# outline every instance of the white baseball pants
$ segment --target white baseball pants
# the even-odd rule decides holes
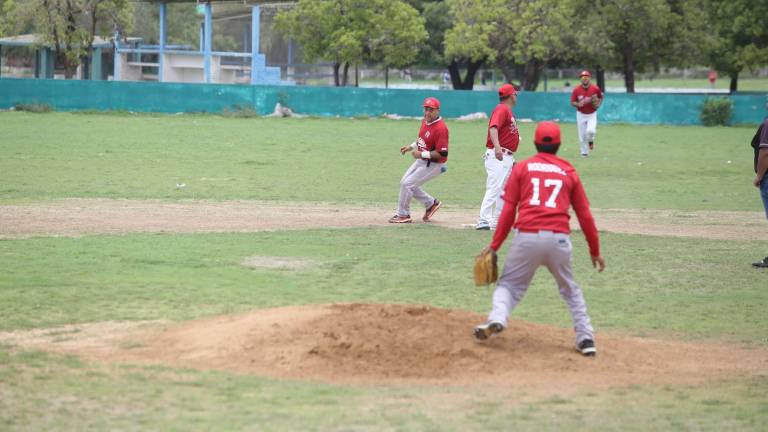
[[[400,216],[410,216],[410,201],[414,198],[420,202],[427,208],[434,203],[434,198],[423,190],[421,186],[431,179],[436,177],[441,174],[441,170],[444,164],[432,162],[428,165],[426,160],[418,159],[410,166],[401,179],[397,214]]]
[[[497,160],[493,149],[487,149],[484,158],[485,168],[487,173],[486,190],[481,206],[477,226],[488,226],[492,229],[495,229],[501,213],[504,201],[501,197],[502,192],[510,172],[515,162],[514,156],[510,153],[504,152],[502,161]]]
[[[516,233],[506,257],[503,270],[497,282],[493,297],[493,306],[488,320],[502,323],[506,328],[509,315],[526,293],[532,279],[539,266],[546,266],[555,279],[561,296],[569,308],[576,335],[576,344],[586,339],[594,339],[593,332],[582,290],[573,279],[572,264],[572,244],[568,235],[549,231],[540,231],[536,233]]]
[[[581,155],[589,155],[589,149],[588,143],[594,140],[596,135],[597,117],[597,112],[586,114],[576,111],[577,119],[577,125],[580,143],[580,149]]]

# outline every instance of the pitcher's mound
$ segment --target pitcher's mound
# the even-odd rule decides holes
[[[511,320],[508,329],[485,342],[475,341],[472,329],[486,318],[475,313],[424,306],[359,304],[298,306],[256,311],[240,315],[222,316],[132,331],[118,337],[105,337],[97,344],[85,327],[68,339],[49,343],[48,349],[75,353],[100,360],[222,370],[276,377],[317,380],[334,383],[473,385],[500,385],[559,393],[634,384],[692,384],[719,378],[756,375],[768,371],[768,351],[714,343],[691,343],[600,334],[596,338],[598,353],[596,358],[583,357],[575,350],[573,330]]]

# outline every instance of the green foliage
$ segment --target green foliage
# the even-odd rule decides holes
[[[715,40],[709,51],[709,59],[712,65],[719,71],[728,75],[735,80],[741,71],[747,69],[756,69],[763,66],[768,65],[768,28],[765,24],[765,18],[768,14],[768,1],[738,0],[711,0],[710,5],[710,20],[715,31],[713,36]]]
[[[621,69],[625,76],[625,85],[628,92],[634,92],[634,74],[650,68],[657,70],[663,65],[685,66],[702,63],[710,32],[702,0],[647,0],[643,1],[621,0],[606,2],[595,2],[587,0],[574,0],[575,10],[581,18],[578,27],[574,29],[574,39],[577,46],[573,60],[581,64],[589,62],[607,69]]]
[[[321,59],[340,64],[360,64],[364,62],[380,63],[391,67],[403,67],[412,63],[415,59],[421,44],[427,37],[423,19],[414,8],[402,0],[301,0],[295,8],[278,13],[275,24],[275,29],[294,39],[302,46],[306,60],[311,61]]]
[[[222,112],[222,116],[226,117],[237,118],[258,118],[259,115],[252,106],[246,106],[236,105],[229,109],[225,108]]]
[[[731,118],[733,110],[733,102],[728,98],[707,98],[702,105],[700,117],[702,124],[706,126],[724,126],[728,124]]]
[[[26,0],[22,2],[6,0],[4,11],[7,15],[4,21],[13,24],[13,32],[23,31],[31,25],[33,30],[41,36],[39,43],[53,47],[58,58],[64,62],[66,77],[71,79],[83,56],[88,55],[95,36],[111,37],[116,29],[131,29],[133,5],[129,0]]]
[[[48,113],[54,111],[53,107],[47,104],[16,104],[13,108],[17,111],[24,111],[34,113]]]
[[[447,0],[446,5],[454,25],[445,32],[445,58],[451,58],[455,57],[472,59],[472,61],[487,60],[493,62],[496,58],[496,52],[490,45],[490,38],[496,27],[494,21],[497,12],[496,8],[489,7],[488,1],[480,0]]]
[[[570,2],[551,0],[524,1],[520,0],[448,0],[446,3],[454,26],[445,32],[445,54],[447,58],[458,57],[470,59],[474,61],[484,60],[490,63],[495,63],[504,73],[507,81],[512,81],[513,76],[517,76],[526,90],[535,90],[540,75],[548,61],[566,55],[566,38],[570,34],[573,13]]]

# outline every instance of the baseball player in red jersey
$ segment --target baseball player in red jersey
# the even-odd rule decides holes
[[[486,142],[486,151],[484,157],[487,175],[486,190],[481,206],[476,230],[484,230],[495,229],[503,207],[503,201],[500,196],[510,171],[515,162],[514,154],[519,144],[519,131],[512,110],[516,103],[516,89],[510,84],[503,84],[498,91],[500,102],[494,109],[490,117]]]
[[[536,128],[534,140],[538,154],[515,165],[506,184],[503,198],[506,202],[491,244],[485,248],[497,252],[513,226],[516,232],[509,249],[502,272],[493,295],[493,306],[486,323],[476,327],[474,333],[476,338],[482,340],[506,328],[509,315],[525,294],[538,267],[545,265],[555,279],[562,297],[569,307],[576,335],[576,347],[583,355],[592,356],[596,354],[593,331],[582,291],[573,279],[572,264],[572,246],[569,234],[569,207],[573,207],[588,244],[592,262],[601,273],[605,267],[605,261],[600,254],[598,234],[585,191],[575,170],[569,162],[556,156],[560,143],[560,127],[554,122],[542,122]]]
[[[441,206],[441,202],[424,191],[421,186],[444,171],[448,156],[449,132],[440,114],[440,103],[435,97],[428,97],[423,102],[424,115],[417,141],[410,145],[401,147],[400,151],[402,155],[409,151],[415,160],[403,176],[400,182],[400,189],[397,213],[389,219],[389,223],[411,223],[410,208],[410,202],[413,197],[421,202],[426,210],[422,220],[427,223]]]
[[[590,71],[584,70],[580,74],[581,85],[575,87],[571,96],[571,105],[577,108],[577,125],[580,143],[580,150],[582,157],[586,157],[594,147],[594,141],[596,133],[597,119],[596,111],[602,103],[604,97],[600,88],[590,83],[591,75]]]

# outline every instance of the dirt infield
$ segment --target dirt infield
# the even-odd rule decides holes
[[[318,228],[344,228],[374,226],[393,226],[385,222],[394,210],[380,206],[361,206],[334,204],[284,203],[249,201],[186,201],[176,202],[96,199],[69,199],[42,203],[0,205],[0,238],[21,238],[35,236],[76,236],[94,234],[120,234],[140,232],[163,232],[184,233],[207,232],[247,232]],[[768,230],[764,229],[764,215],[759,212],[647,210],[634,209],[593,209],[599,230],[607,232],[667,236],[694,237],[717,239],[768,240]],[[458,208],[447,205],[434,218],[433,224],[449,228],[466,228],[476,221],[477,209]],[[572,223],[575,229],[577,225],[574,217]]]
[[[298,306],[254,311],[243,314],[212,317],[183,323],[99,323],[36,331],[0,333],[0,342],[13,344],[19,347],[79,355],[89,360],[228,371],[245,374],[346,384],[502,386],[525,390],[529,394],[563,394],[632,385],[697,384],[719,379],[759,375],[768,369],[768,349],[748,349],[716,343],[690,343],[606,334],[597,334],[598,354],[596,358],[583,357],[573,349],[573,331],[513,320],[508,329],[486,342],[474,341],[472,327],[485,318],[476,313],[423,306],[395,305],[338,304]]]
[[[566,395],[578,391],[634,385],[697,384],[713,380],[764,374],[768,367],[768,350],[761,348],[748,349],[714,342],[692,343],[608,334],[597,334],[598,358],[586,359],[574,351],[572,330],[516,321],[498,337],[484,343],[475,342],[470,331],[486,317],[476,313],[423,306],[342,304],[300,306],[263,310],[180,323],[95,323],[58,328],[0,333],[0,342],[22,348],[74,354],[95,361],[162,365],[346,384],[390,384],[511,386],[538,395]],[[0,238],[21,238],[37,236],[71,236],[149,232],[195,233],[200,232],[250,232],[295,229],[378,226],[405,229],[385,222],[393,211],[385,207],[244,201],[218,202],[202,201],[174,202],[88,199],[73,199],[42,203],[0,205]],[[653,210],[595,209],[595,216],[600,230],[621,233],[725,239],[768,240],[761,212],[692,212]],[[474,222],[477,210],[446,207],[436,215],[433,225],[449,228],[466,228]],[[311,261],[289,262],[263,256],[248,257],[242,265],[260,268],[301,268],[316,265]]]

